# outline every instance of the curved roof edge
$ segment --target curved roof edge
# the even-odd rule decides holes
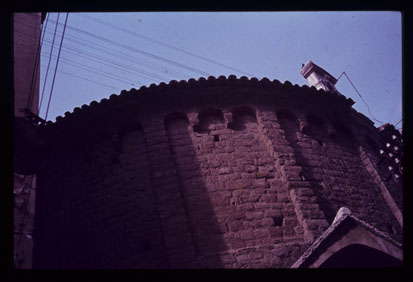
[[[314,86],[310,87],[306,85],[299,86],[298,84],[293,85],[290,81],[287,80],[283,83],[276,79],[272,81],[267,78],[263,78],[260,80],[254,77],[249,79],[248,77],[242,76],[238,78],[234,75],[230,75],[227,77],[222,75],[217,78],[212,76],[207,77],[209,78],[201,77],[197,79],[192,78],[188,80],[182,80],[180,81],[172,80],[168,83],[162,82],[158,84],[152,83],[149,87],[143,86],[138,89],[132,88],[128,91],[126,90],[122,90],[119,95],[115,94],[110,95],[109,99],[105,98],[101,99],[99,102],[94,100],[89,103],[89,105],[85,104],[80,107],[75,107],[72,112],[66,111],[63,116],[57,116],[55,122],[49,121],[44,125],[47,126],[58,124],[64,120],[76,116],[80,113],[111,104],[115,104],[121,101],[135,97],[135,95],[143,95],[152,94],[166,90],[185,88],[210,87],[219,85],[254,86],[270,88],[282,88],[293,89],[310,92],[314,95],[329,95],[338,101],[351,107],[355,103],[352,99],[336,93],[328,93],[323,90],[317,90]]]

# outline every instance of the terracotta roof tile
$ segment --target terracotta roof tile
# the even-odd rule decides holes
[[[314,86],[310,87],[306,85],[294,85],[289,81],[287,80],[283,83],[276,79],[272,80],[272,81],[267,78],[263,78],[259,80],[255,77],[250,79],[245,76],[238,78],[234,75],[230,75],[226,77],[222,75],[217,78],[213,76],[209,76],[208,78],[200,77],[197,80],[192,78],[187,81],[183,80],[179,81],[173,80],[168,83],[162,82],[158,84],[152,83],[149,87],[145,86],[141,86],[138,90],[133,88],[128,91],[123,89],[119,94],[110,94],[109,99],[104,98],[99,102],[95,101],[91,101],[89,105],[84,104],[80,107],[74,108],[73,112],[65,112],[64,117],[60,116],[56,117],[56,122],[47,122],[45,126],[48,126],[59,123],[67,119],[69,119],[94,109],[118,103],[127,99],[132,99],[138,95],[145,95],[170,89],[183,88],[193,88],[214,86],[221,85],[236,85],[257,86],[276,89],[281,87],[289,91],[294,89],[298,91],[303,91],[307,95],[313,95],[321,97],[325,95],[329,95],[335,99],[349,106],[353,105],[354,101],[342,95],[327,93],[323,90],[317,90]]]

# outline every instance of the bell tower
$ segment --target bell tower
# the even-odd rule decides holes
[[[337,79],[330,74],[326,71],[311,61],[309,61],[305,64],[303,64],[300,72],[303,76],[308,82],[310,86],[314,86],[318,90],[322,89],[327,92],[341,94],[335,87],[336,82],[337,84]]]

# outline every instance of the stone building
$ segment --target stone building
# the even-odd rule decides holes
[[[348,266],[349,258],[362,257],[370,262],[369,266],[396,266],[402,263],[402,181],[391,176],[379,152],[387,142],[370,120],[352,108],[353,101],[338,93],[264,79],[231,76],[166,83],[121,92],[99,102],[94,101],[43,125],[35,127],[39,142],[47,145],[37,147],[44,158],[28,165],[37,172],[37,183],[33,267],[38,269],[49,268],[274,268]]]

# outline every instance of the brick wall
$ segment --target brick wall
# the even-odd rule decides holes
[[[289,136],[289,141],[300,164],[303,169],[303,178],[308,180],[312,189],[316,195],[321,208],[329,224],[331,224],[338,209],[343,206],[347,207],[357,216],[382,230],[389,232],[396,238],[401,240],[402,230],[395,220],[394,216],[380,194],[380,190],[374,182],[374,178],[370,174],[361,158],[359,150],[359,145],[371,152],[371,159],[379,152],[373,148],[369,148],[365,141],[360,144],[357,140],[355,135],[361,132],[354,132],[342,122],[325,120],[314,114],[299,114],[300,123],[305,123],[304,130],[299,131],[297,118],[295,129],[290,123],[281,122]],[[397,229],[397,235],[393,229]]]
[[[211,85],[202,81],[193,87],[177,88],[156,87],[140,90],[140,95],[134,90],[101,102],[78,110],[46,128],[50,144],[49,160],[38,177],[38,211],[36,215],[34,267],[41,268],[258,268],[290,267],[306,249],[331,223],[340,206],[346,206],[363,219],[392,236],[401,236],[401,230],[361,158],[358,147],[363,146],[372,157],[377,153],[359,137],[374,131],[374,127],[359,120],[348,105],[313,89],[294,87],[279,84],[263,86],[241,85],[242,80],[235,80],[233,84]]]

